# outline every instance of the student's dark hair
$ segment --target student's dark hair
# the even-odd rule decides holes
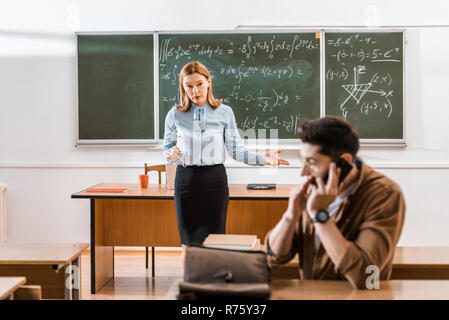
[[[319,154],[320,153],[335,159],[344,153],[348,153],[352,155],[354,159],[359,149],[359,135],[348,121],[339,117],[329,116],[313,120],[304,120],[299,123],[298,131],[298,135],[302,142],[320,146]]]

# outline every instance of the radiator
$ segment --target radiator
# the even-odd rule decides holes
[[[6,199],[7,185],[5,184],[0,183],[0,242],[4,242],[7,241],[7,233],[6,226],[7,228],[6,221]]]

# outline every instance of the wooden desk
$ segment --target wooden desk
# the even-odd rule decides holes
[[[90,199],[91,231],[91,293],[94,294],[114,276],[114,246],[140,246],[144,247],[159,246],[180,246],[174,203],[174,190],[167,189],[165,185],[154,184],[145,189],[141,189],[139,184],[121,183],[103,183],[95,186],[100,187],[128,187],[128,191],[124,193],[105,193],[80,191],[71,196],[76,199]],[[263,240],[267,232],[277,224],[287,207],[290,190],[296,185],[278,185],[275,190],[246,190],[246,185],[229,185],[230,199],[228,209],[226,232],[232,234],[252,234]]]
[[[380,290],[361,290],[353,289],[349,282],[345,281],[302,280],[290,279],[292,280],[273,280],[271,284],[271,295],[270,299],[275,300],[431,300],[445,300],[449,299],[449,280],[398,280],[380,281]],[[175,279],[168,292],[165,298],[167,300],[175,300],[176,296],[179,292],[178,286],[181,279]]]
[[[83,251],[88,247],[88,243],[64,244],[49,244],[45,243],[41,244],[31,243],[0,243],[0,276],[25,276],[29,285],[40,285],[42,288],[42,299],[80,299],[81,269],[81,261],[80,256]]]
[[[398,247],[396,249],[393,264],[392,275],[392,279],[442,279],[449,280],[449,247]]]
[[[278,280],[273,282],[272,287],[272,299],[315,300],[331,299],[344,300],[417,300],[438,299],[445,300],[449,299],[449,280],[398,280],[380,281],[380,290],[359,290],[353,289],[349,282],[345,281],[295,280]]]
[[[396,247],[393,262],[391,280],[449,280],[449,247]],[[283,266],[272,269],[272,274],[273,279],[294,279],[299,277],[298,270],[298,256]]]
[[[26,278],[24,277],[0,277],[0,300],[9,299],[14,299],[13,294],[14,296],[14,291],[15,291],[22,285],[26,282]]]

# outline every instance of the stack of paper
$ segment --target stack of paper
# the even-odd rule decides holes
[[[260,241],[256,235],[246,235],[224,234],[210,234],[202,244],[207,247],[228,249],[237,250],[260,250]]]

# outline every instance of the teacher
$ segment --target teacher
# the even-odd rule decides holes
[[[211,76],[206,67],[199,62],[190,62],[183,67],[179,74],[180,104],[174,106],[168,113],[165,120],[165,127],[163,151],[169,162],[177,165],[174,196],[178,228],[184,253],[185,245],[194,244],[201,244],[210,233],[220,234],[225,233],[227,211],[229,194],[226,170],[223,164],[225,160],[226,150],[236,160],[251,165],[288,165],[289,162],[279,157],[280,150],[276,150],[264,152],[256,152],[246,149],[239,134],[232,108],[222,103],[222,99],[217,99],[213,97]]]

